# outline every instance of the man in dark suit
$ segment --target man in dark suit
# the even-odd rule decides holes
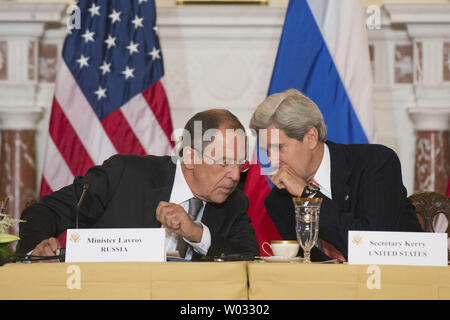
[[[80,198],[84,184],[89,187],[80,210],[79,223],[80,228],[158,228],[162,226],[166,228],[166,251],[180,251],[184,247],[182,256],[189,260],[196,259],[206,255],[215,256],[222,254],[251,252],[255,255],[259,255],[259,249],[250,220],[247,215],[248,198],[236,187],[239,181],[242,165],[246,157],[246,139],[243,126],[235,116],[226,110],[208,110],[197,114],[188,121],[185,128],[178,161],[171,157],[124,155],[116,155],[107,160],[100,166],[94,166],[84,176],[76,178],[73,184],[42,198],[39,202],[25,209],[21,217],[28,222],[21,224],[17,253],[27,253],[31,251],[33,255],[53,256],[60,247],[55,237],[67,229],[75,226],[75,207]],[[194,217],[190,211],[193,203],[198,205]],[[225,134],[228,129],[233,129],[238,134],[232,135]],[[208,131],[209,138],[203,138]],[[198,132],[198,123],[202,128]]]
[[[309,183],[313,183],[320,188],[314,196],[323,198],[319,221],[319,245],[311,251],[312,260],[326,259],[330,256],[342,260],[347,258],[348,230],[385,231],[421,231],[414,207],[407,198],[406,190],[402,182],[400,161],[394,151],[381,145],[347,145],[335,143],[326,140],[326,129],[320,109],[309,98],[294,89],[284,92],[270,96],[260,105],[252,116],[250,127],[259,132],[260,144],[267,149],[272,167],[279,169],[268,176],[275,186],[265,200],[265,206],[282,239],[296,239],[294,206],[291,198],[305,196],[310,192]]]

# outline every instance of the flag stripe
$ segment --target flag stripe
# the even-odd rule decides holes
[[[39,196],[40,199],[43,196],[52,192],[52,189],[48,184],[44,176],[43,176],[41,180],[41,186]]]
[[[164,89],[160,80],[153,85],[142,93],[143,96],[152,110],[162,129],[165,133],[168,140],[171,146],[174,147],[174,141],[172,141],[171,136],[173,131],[173,127],[171,119],[169,105],[167,97]]]
[[[172,128],[168,101],[163,88],[159,81],[165,75],[160,45],[156,30],[156,6],[154,0],[138,1],[111,1],[82,1],[78,2],[83,24],[78,28],[72,29],[65,39],[56,84],[41,189],[42,196],[71,183],[75,176],[84,174],[91,166],[100,164],[115,153],[144,155],[151,153],[157,155],[171,154],[173,145],[170,139]],[[116,12],[120,19],[113,18],[111,12]]]
[[[68,119],[66,117],[57,100],[55,98],[53,102],[52,113],[50,123],[49,133],[55,144],[55,145],[62,157],[68,165],[71,171],[74,176],[83,175],[94,163],[90,157]]]
[[[327,135],[330,140],[345,143],[368,143],[367,137],[356,114],[324,39],[307,2],[303,1],[290,1],[272,79],[269,94],[280,92],[292,88],[296,88],[312,99],[318,106],[322,112],[328,130]]]
[[[308,4],[324,39],[336,67],[348,94],[349,98],[367,137],[372,143],[376,139],[373,118],[373,108],[371,108],[372,94],[372,78],[368,46],[368,41],[367,32],[365,24],[364,8],[359,0],[347,1],[308,0]],[[356,13],[351,19],[345,18],[349,12]]]
[[[164,119],[161,118],[161,120],[156,118],[153,110],[149,105],[142,94],[139,94],[132,99],[125,105],[121,109],[124,116],[132,126],[137,138],[145,148],[145,150],[148,154],[159,155],[165,155],[171,152],[172,147],[166,133],[162,128],[160,123],[164,123]],[[160,86],[158,82],[152,86]],[[163,108],[168,110],[168,105]],[[146,91],[153,91],[150,89]],[[169,123],[171,123],[170,118],[169,119]]]
[[[244,192],[247,196],[249,200],[249,208],[252,208],[248,212],[249,217],[252,221],[251,223],[255,230],[255,235],[258,241],[260,248],[264,241],[278,240],[282,239],[271,219],[267,213],[264,204],[264,200],[270,192],[270,187],[268,183],[264,181],[266,176],[261,175],[261,168],[257,163],[250,166],[247,175],[247,182],[244,189]],[[260,250],[261,254],[265,256],[264,252]]]
[[[56,87],[55,88],[55,96],[64,112],[72,125],[76,133],[83,144],[94,163],[102,163],[104,160],[117,153],[117,151],[108,137],[97,116],[81,91],[64,61],[62,60]]]
[[[50,136],[47,140],[46,158],[45,165],[43,171],[43,179],[45,179],[47,186],[52,190],[57,190],[68,184],[72,183],[74,176],[59,152],[54,143],[52,138]],[[47,194],[48,191],[45,185],[43,187],[41,184],[41,189],[40,196]]]
[[[132,153],[140,155],[146,155],[145,150],[137,138],[133,130],[127,120],[123,114],[121,108],[112,113],[102,120],[102,124],[108,136],[111,140],[118,152],[122,154],[130,154]]]

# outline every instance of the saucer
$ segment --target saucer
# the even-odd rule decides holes
[[[256,257],[259,259],[266,262],[300,262],[304,259],[300,257],[292,257],[274,256],[266,256],[264,257]]]

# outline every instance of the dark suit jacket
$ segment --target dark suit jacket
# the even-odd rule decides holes
[[[349,145],[339,144],[327,141],[330,153],[331,163],[331,178],[332,200],[326,197],[319,192],[318,196],[323,198],[319,221],[319,237],[333,245],[347,258],[348,230],[382,231],[401,231],[420,232],[421,228],[416,215],[414,206],[407,198],[406,190],[402,182],[400,162],[395,152],[388,148],[380,145]],[[284,239],[296,239],[294,206],[292,201],[292,197],[287,191],[278,189],[274,187],[265,200],[265,206],[280,235]],[[314,249],[311,253],[312,259],[320,260],[324,255]]]
[[[160,201],[169,201],[174,179],[176,166],[169,157],[125,155],[116,155],[105,161],[102,166],[94,166],[82,177],[75,178],[74,183],[44,197],[37,203],[30,206],[23,211],[22,216],[27,222],[20,224],[20,241],[17,249],[17,253],[26,253],[33,249],[39,242],[50,237],[56,237],[67,229],[75,227],[75,207],[81,195],[83,184],[88,183],[90,187],[87,192],[80,210],[79,223],[79,228],[158,228],[162,225],[156,219],[156,209]],[[250,220],[247,215],[248,200],[241,190],[236,189],[223,204],[206,203],[202,221],[211,231],[211,246],[207,254],[214,256],[224,253],[252,252],[259,256],[259,249]],[[193,259],[200,257],[194,253]]]

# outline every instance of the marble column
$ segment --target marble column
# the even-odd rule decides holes
[[[43,113],[43,109],[39,103],[40,61],[38,57],[41,49],[40,44],[45,31],[53,25],[60,25],[64,19],[66,3],[18,3],[14,1],[0,1],[0,137],[1,141],[0,152],[0,195],[9,197],[7,212],[10,217],[19,218],[27,202],[36,198],[36,156],[35,144],[37,123]],[[18,234],[18,224],[11,228],[10,233]],[[16,249],[13,244],[12,249]]]
[[[0,195],[9,197],[9,201],[7,213],[10,217],[19,219],[22,211],[30,200],[36,200],[36,177],[35,144],[35,132],[36,124],[42,113],[42,110],[38,108],[12,108],[10,109],[0,108],[0,122],[1,128],[0,137],[1,141],[0,152]],[[18,235],[19,227],[16,223],[8,232]]]
[[[450,171],[449,139],[450,121],[450,82],[448,76],[449,65],[447,48],[449,48],[450,38],[450,25],[448,17],[450,16],[450,3],[434,4],[384,4],[389,14],[391,24],[397,27],[405,27],[413,46],[414,75],[413,82],[415,101],[407,111],[414,124],[416,139],[415,162],[415,181],[414,186],[415,192],[428,191],[433,191],[441,194],[445,194]]]
[[[414,192],[433,191],[441,194],[445,194],[450,173],[450,156],[449,133],[450,108],[437,107],[433,108],[410,108],[409,111],[410,116],[414,123],[416,132],[415,172]]]
[[[450,173],[449,135],[450,125],[450,85],[444,78],[445,71],[444,58],[444,46],[446,42],[446,35],[450,34],[450,25],[439,25],[432,29],[426,26],[412,24],[408,26],[408,33],[413,38],[415,71],[414,80],[414,86],[416,97],[416,106],[408,110],[415,127],[416,134],[415,167],[415,181],[414,188],[415,192],[432,191],[445,195]]]
[[[396,152],[401,162],[403,183],[407,189],[408,195],[414,193],[414,158],[415,142],[413,125],[406,111],[410,107],[415,103],[413,87],[413,63],[412,46],[406,30],[394,30],[387,26],[380,30],[369,31],[370,46],[369,47],[374,79],[373,105],[375,112],[375,121],[378,138],[375,142],[388,146]]]

